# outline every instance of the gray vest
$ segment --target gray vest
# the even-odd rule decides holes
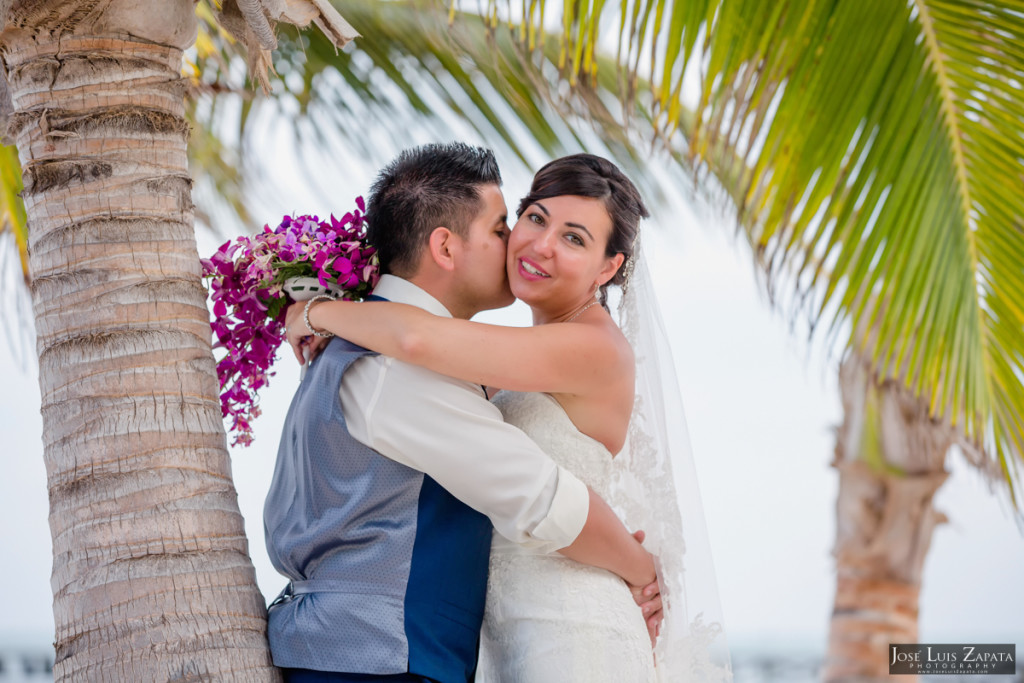
[[[453,497],[427,475],[381,455],[350,437],[337,393],[343,374],[352,363],[371,352],[335,337],[314,363],[294,396],[284,426],[274,476],[265,506],[264,518],[267,549],[275,568],[291,581],[269,610],[268,635],[275,666],[367,674],[415,673],[442,681],[472,680],[484,602],[491,531],[489,520]]]

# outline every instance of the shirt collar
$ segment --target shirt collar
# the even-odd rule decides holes
[[[451,314],[445,306],[434,297],[418,286],[407,280],[390,274],[384,274],[380,279],[372,294],[393,302],[409,304],[418,307],[438,316],[452,318]]]

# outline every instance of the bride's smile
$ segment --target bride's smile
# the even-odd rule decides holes
[[[532,280],[539,278],[549,278],[551,275],[545,272],[535,265],[528,258],[521,258],[519,261],[519,265],[522,272],[521,274],[527,279]]]

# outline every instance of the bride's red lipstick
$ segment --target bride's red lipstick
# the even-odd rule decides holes
[[[537,281],[549,278],[551,276],[531,260],[526,258],[517,258],[517,269],[521,277],[528,280]],[[543,274],[539,275],[531,272],[524,267],[524,263]]]

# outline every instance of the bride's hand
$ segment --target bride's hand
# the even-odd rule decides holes
[[[660,632],[660,627],[664,617],[663,604],[660,592],[660,586],[657,578],[647,586],[629,586],[635,602],[641,608],[653,647]],[[638,542],[642,543],[645,537],[645,532],[639,530],[632,535]]]
[[[311,335],[305,324],[304,317],[305,302],[295,302],[287,307],[285,320],[286,326],[286,340],[291,347],[300,365],[304,365],[307,359],[306,354],[308,354],[308,360],[313,360],[322,348],[329,340],[325,338]]]

